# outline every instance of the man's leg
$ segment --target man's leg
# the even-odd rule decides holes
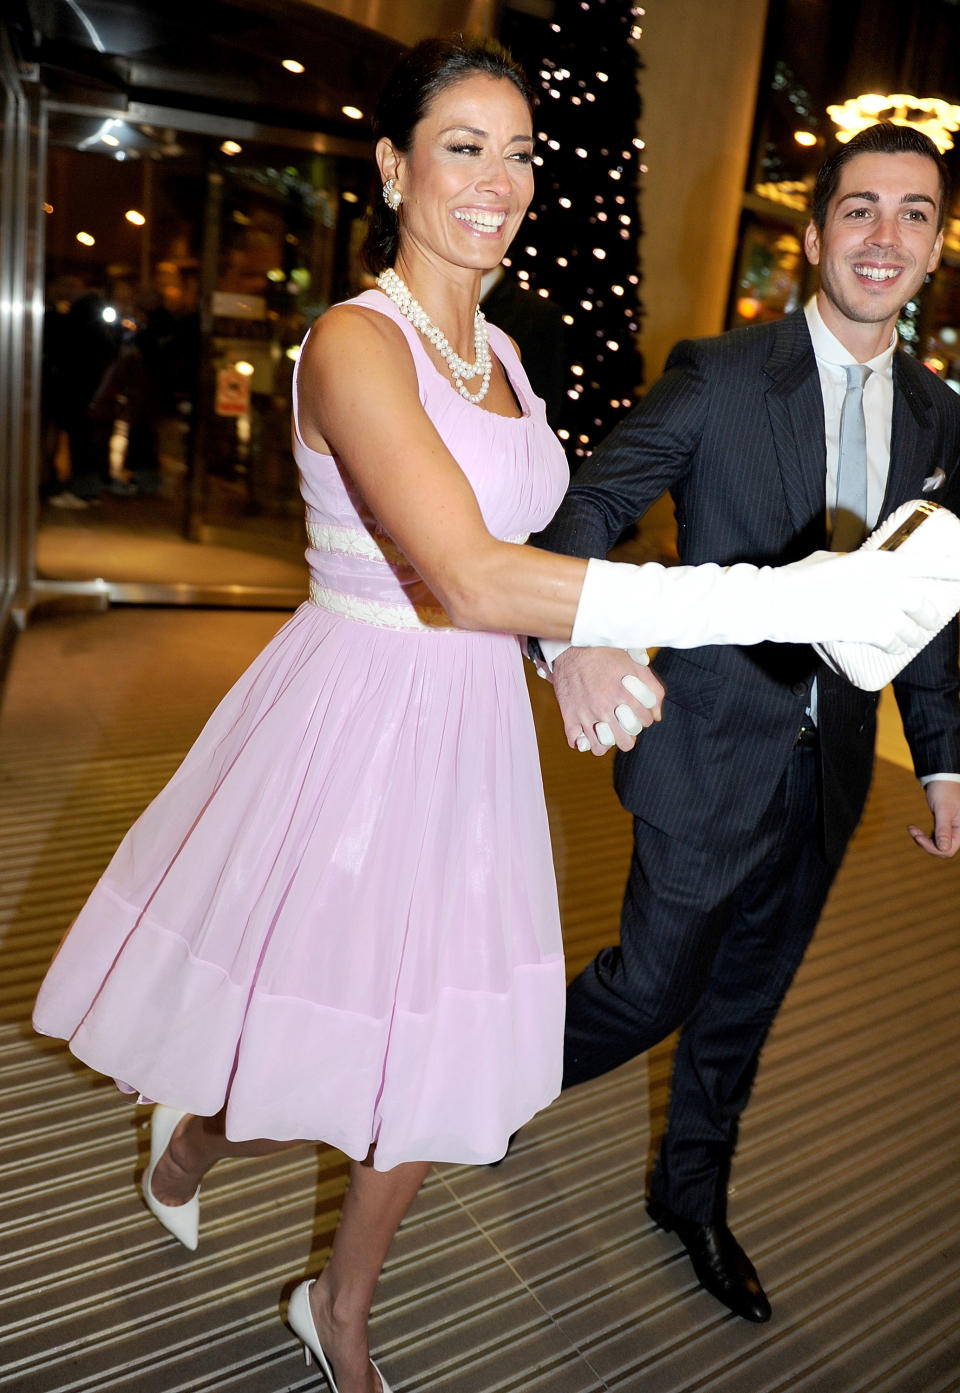
[[[819,812],[815,747],[797,750],[783,788],[781,832],[769,855],[745,881],[735,901],[706,986],[685,1023],[675,1055],[668,1126],[651,1184],[651,1195],[677,1213],[702,1223],[725,1221],[727,1179],[739,1121],[750,1095],[763,1043],[813,935],[837,867],[825,862],[819,846]]]
[[[563,1086],[568,1087],[590,1080],[633,1058],[668,1036],[689,1016],[709,979],[713,960],[730,915],[731,860],[723,861],[673,839],[635,818],[633,855],[622,908],[619,945],[604,948],[567,989]]]
[[[812,936],[837,867],[826,863],[819,848],[819,808],[815,749],[798,749],[772,812],[782,820],[774,849],[744,882],[716,957],[708,984],[683,1029],[674,1062],[668,1125],[650,1187],[649,1213],[664,1229],[675,1230],[688,1252],[702,1285],[734,1312],[755,1322],[769,1319],[771,1309],[754,1267],[726,1225],[727,1185],[740,1116],[747,1103],[765,1038]]]

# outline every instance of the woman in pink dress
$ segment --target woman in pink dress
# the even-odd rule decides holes
[[[554,513],[568,469],[509,338],[486,325],[477,305],[481,275],[501,261],[533,195],[531,97],[522,75],[496,45],[428,40],[402,59],[377,112],[382,193],[367,248],[380,287],[328,312],[306,338],[295,383],[294,446],[306,508],[311,594],[220,704],[177,773],[130,831],[63,943],[37,999],[36,1029],[68,1040],[76,1056],[157,1104],[143,1198],[161,1223],[188,1248],[197,1247],[200,1180],[217,1158],[321,1140],[351,1157],[351,1180],[332,1252],[323,1274],[293,1291],[287,1320],[338,1393],[390,1393],[368,1352],[367,1322],[377,1279],[396,1229],[433,1160],[486,1163],[502,1156],[510,1135],[559,1092],[565,977],[549,840],[518,632],[592,643],[755,641],[768,637],[865,638],[890,646],[913,634],[890,567],[830,557],[803,572],[617,566],[549,555],[521,544]],[[567,733],[600,750],[593,727]]]

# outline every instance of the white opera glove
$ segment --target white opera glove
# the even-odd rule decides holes
[[[851,553],[816,552],[797,563],[779,567],[758,567],[742,563],[727,567],[711,564],[666,568],[655,562],[640,566],[590,559],[573,627],[572,642],[575,646],[664,646],[687,648],[713,644],[751,644],[766,641],[803,643],[832,640],[856,640],[895,654],[921,645],[936,633],[936,607],[931,600],[930,579],[960,581],[960,555],[927,560],[904,552],[859,551]]]

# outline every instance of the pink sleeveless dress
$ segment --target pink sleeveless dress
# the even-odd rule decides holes
[[[555,1096],[560,1087],[564,976],[555,884],[533,724],[516,636],[455,630],[400,552],[379,529],[333,458],[311,451],[300,437],[295,410],[294,447],[306,509],[311,600],[300,607],[220,703],[175,776],[133,826],[63,942],[40,991],[33,1019],[38,1031],[66,1039],[77,1057],[143,1097],[209,1116],[226,1104],[230,1138],[319,1139],[361,1159],[375,1141],[378,1170],[410,1159],[485,1163],[503,1154],[509,1135]],[[490,533],[517,542],[548,523],[569,478],[566,461],[508,339],[491,325],[490,346],[505,367],[524,414],[518,420],[496,416],[464,400],[434,367],[414,331],[378,290],[354,300],[398,322],[415,361],[422,405],[472,485]]]

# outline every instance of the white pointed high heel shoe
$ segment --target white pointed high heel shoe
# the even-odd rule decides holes
[[[314,1280],[307,1280],[297,1286],[289,1298],[287,1319],[292,1332],[302,1341],[307,1365],[311,1363],[311,1355],[315,1357],[326,1378],[332,1393],[338,1393],[331,1366],[321,1346],[309,1302],[309,1293]],[[371,1363],[380,1381],[382,1393],[391,1393],[389,1386],[376,1364],[371,1359]]]
[[[157,1199],[151,1188],[155,1168],[167,1149],[176,1126],[187,1113],[159,1104],[154,1107],[151,1117],[150,1150],[150,1160],[142,1178],[142,1194],[148,1208],[164,1228],[190,1251],[194,1251],[198,1248],[199,1228],[199,1187],[191,1200],[181,1205],[166,1205]]]

